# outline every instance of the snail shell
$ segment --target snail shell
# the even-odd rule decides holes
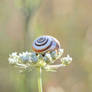
[[[35,40],[34,40],[32,48],[36,53],[45,53],[49,51],[59,50],[58,49],[60,48],[60,44],[58,40],[55,38],[51,36],[41,36],[39,37]]]

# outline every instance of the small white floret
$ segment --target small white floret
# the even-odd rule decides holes
[[[72,59],[68,54],[67,57],[65,57],[61,58],[61,62],[66,65],[70,64],[72,61]]]

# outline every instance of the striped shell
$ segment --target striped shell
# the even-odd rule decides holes
[[[34,40],[32,48],[36,53],[45,53],[49,51],[59,50],[58,49],[60,48],[60,44],[58,40],[55,38],[51,36],[41,36],[39,37],[35,40]]]

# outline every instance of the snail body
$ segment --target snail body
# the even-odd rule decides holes
[[[51,36],[41,36],[39,37],[35,40],[34,41],[32,47],[33,50],[37,53],[45,53],[49,51],[59,50],[58,49],[60,48],[60,44],[58,40],[55,38]]]

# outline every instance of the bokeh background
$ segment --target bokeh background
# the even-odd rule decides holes
[[[28,51],[32,51],[32,48],[31,48],[33,40],[37,37],[41,35],[51,35],[55,37],[60,41],[62,48],[64,48],[65,53],[64,54],[65,56],[68,52],[73,59],[73,61],[69,66],[62,68],[58,69],[56,73],[48,72],[43,72],[43,88],[44,92],[92,92],[92,0],[0,0],[0,92],[38,92],[37,82],[35,70],[30,73],[27,72],[23,73],[19,73],[17,69],[13,68],[8,62],[8,58],[9,54],[15,51],[19,52]]]

